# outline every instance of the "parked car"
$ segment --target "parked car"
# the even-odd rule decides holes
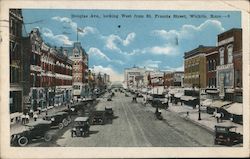
[[[223,144],[229,146],[230,146],[237,143],[243,143],[243,135],[241,134],[236,132],[237,126],[234,126],[221,123],[222,124],[215,125],[215,135],[214,144]]]
[[[167,109],[169,105],[168,104],[168,100],[165,96],[164,94],[152,94],[151,97],[152,95],[151,102],[151,103],[153,107],[157,107],[165,109]]]
[[[53,136],[52,135],[49,131],[50,129],[51,123],[50,121],[46,121],[42,120],[40,121],[32,122],[28,124],[25,125],[26,130],[20,133],[15,134],[11,135],[11,145],[16,146],[25,146],[29,143],[34,139],[37,139],[44,138],[45,141],[51,141]]]
[[[71,119],[68,113],[66,112],[58,112],[55,114],[51,115],[47,115],[42,119],[53,122],[51,123],[51,127],[59,127],[59,129],[64,129],[62,128],[68,126],[68,125],[71,121]]]
[[[112,107],[108,106],[106,106],[105,109],[105,113],[106,117],[112,117],[114,114]]]
[[[91,120],[91,124],[94,125],[104,125],[106,121],[105,112],[106,111],[93,111],[90,116]]]
[[[90,125],[89,122],[89,117],[77,117],[74,121],[74,125],[72,129],[71,130],[71,137],[77,136],[75,137],[88,136],[89,134]]]
[[[81,102],[70,106],[70,109],[65,109],[64,112],[66,112],[71,115],[82,115],[80,114],[84,113],[85,109],[86,109],[86,105],[88,104]]]

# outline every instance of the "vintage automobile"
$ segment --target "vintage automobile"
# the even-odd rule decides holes
[[[25,125],[26,130],[22,132],[15,134],[11,135],[11,145],[16,146],[25,146],[29,143],[34,139],[37,139],[44,138],[45,141],[51,141],[53,137],[53,135],[49,132],[51,124],[51,122],[49,121],[40,120],[40,121],[33,122]]]
[[[63,129],[63,127],[69,126],[67,125],[71,122],[71,118],[67,112],[58,112],[52,115],[46,115],[43,119],[47,121],[51,121],[52,123],[51,122],[51,127],[58,127],[59,129]]]
[[[80,115],[85,111],[86,107],[87,104],[82,102],[75,104],[70,106],[70,108],[63,111],[69,113],[71,115]]]
[[[107,101],[112,101],[112,96],[110,94],[107,98]]]
[[[163,109],[167,109],[169,107],[168,103],[168,99],[166,98],[164,94],[151,94],[151,98],[152,97],[150,100],[152,101],[150,101],[152,106],[154,107],[158,107]]]
[[[234,126],[229,124],[225,124],[221,123],[222,124],[215,125],[215,135],[214,144],[223,144],[229,146],[230,146],[237,143],[243,143],[243,135],[239,133],[236,132],[237,126]]]
[[[100,110],[96,111],[98,110],[94,111],[93,111],[90,116],[91,120],[90,118],[90,123],[93,125],[104,125],[106,121],[105,111]]]
[[[114,113],[112,107],[110,106],[106,106],[105,109],[105,116],[108,117],[113,117]]]
[[[75,137],[88,136],[89,134],[90,125],[89,122],[89,117],[77,117],[74,121],[74,126],[71,130],[71,137],[77,136]]]

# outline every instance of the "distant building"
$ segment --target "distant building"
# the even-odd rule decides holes
[[[183,81],[184,73],[183,71],[175,71],[173,72],[166,72],[164,75],[164,86],[167,87],[174,86],[181,87],[183,85]]]
[[[21,41],[22,35],[22,28],[23,20],[22,13],[21,9],[10,9],[9,14],[9,47],[10,67],[10,86],[9,107],[10,111],[11,123],[14,123],[23,110],[23,89],[22,85],[23,77],[23,71],[22,73],[23,68],[23,64],[22,55],[23,57],[22,50],[22,45]]]
[[[219,63],[217,67],[217,85],[220,91],[220,96],[226,100],[229,100],[234,101],[232,100],[242,101],[242,29],[234,28],[218,35],[218,45],[219,59]]]
[[[131,68],[126,68],[124,71],[125,86],[128,88],[140,88],[145,86],[145,78],[147,78],[146,74],[146,70],[145,68],[133,67]]]
[[[210,49],[215,48],[211,46],[206,46],[200,45],[200,46],[188,52],[185,52],[184,59],[184,86],[187,87],[198,87],[205,88],[206,86],[206,61],[205,56],[207,51]]]

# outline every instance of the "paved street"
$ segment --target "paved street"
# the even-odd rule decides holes
[[[29,146],[53,146],[76,147],[146,147],[178,147],[213,146],[213,135],[208,131],[180,117],[176,114],[172,112],[166,111],[163,112],[164,120],[162,121],[156,120],[154,116],[154,108],[148,105],[145,108],[140,102],[136,103],[131,103],[132,97],[125,97],[123,93],[116,93],[116,94],[112,101],[107,101],[106,98],[101,98],[99,103],[97,104],[96,109],[103,110],[105,106],[110,105],[112,106],[116,117],[111,124],[99,125],[90,126],[90,137],[77,137],[71,138],[70,126],[64,129],[58,133],[58,139],[52,143],[32,144]]]

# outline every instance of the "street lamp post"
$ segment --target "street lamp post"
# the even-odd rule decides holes
[[[201,102],[200,97],[201,99],[201,94],[200,81],[200,74],[199,77],[199,102],[198,115],[198,120],[201,120],[201,109],[200,108],[201,104],[200,100]]]

